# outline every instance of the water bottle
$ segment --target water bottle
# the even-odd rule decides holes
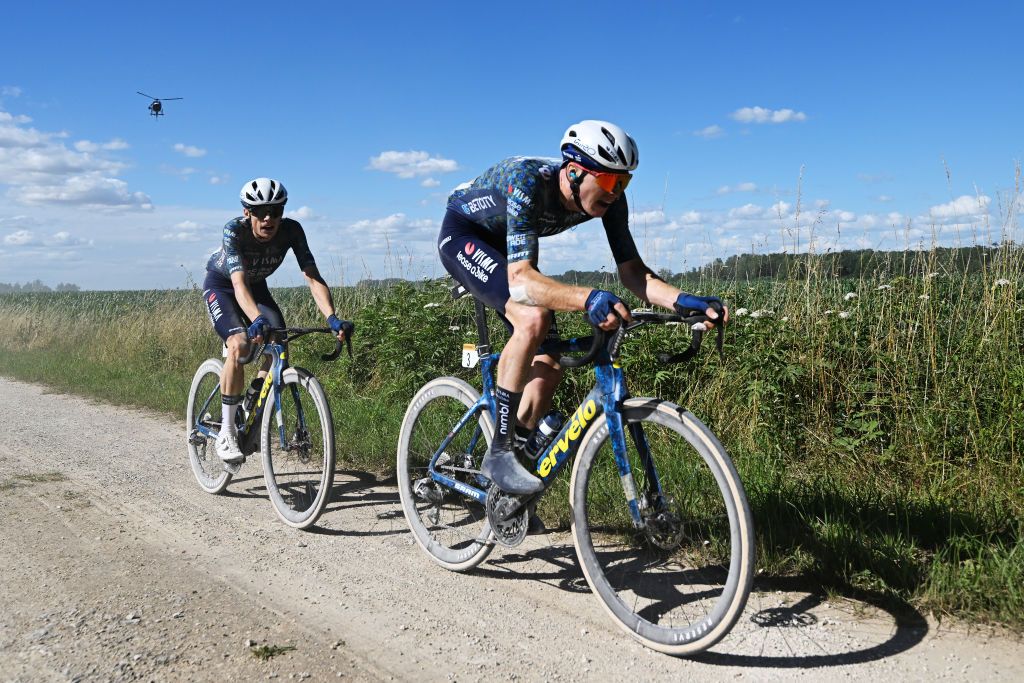
[[[255,404],[257,396],[262,388],[265,378],[257,377],[252,380],[250,385],[247,389],[244,395],[242,404],[244,412],[247,414],[251,412]]]
[[[535,460],[551,442],[561,428],[564,421],[564,416],[557,411],[553,411],[544,417],[527,440],[525,448],[525,453],[531,460]]]

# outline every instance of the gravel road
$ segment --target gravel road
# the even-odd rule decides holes
[[[313,531],[297,532],[278,522],[266,496],[258,460],[250,460],[222,496],[201,492],[189,468],[182,423],[164,416],[52,393],[39,386],[0,379],[0,406],[6,422],[0,433],[0,681],[337,679],[376,680],[612,680],[793,680],[1024,680],[1024,646],[1019,639],[992,630],[940,624],[914,613],[898,618],[869,602],[819,594],[785,579],[760,578],[742,620],[726,639],[697,659],[675,659],[643,648],[618,630],[586,589],[568,533],[562,529],[531,537],[515,551],[497,551],[477,571],[461,576],[436,567],[411,540],[393,484],[363,472],[339,470],[331,505]]]

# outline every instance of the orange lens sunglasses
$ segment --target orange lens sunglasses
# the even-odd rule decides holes
[[[601,189],[608,193],[612,193],[624,191],[632,178],[632,174],[628,173],[600,172],[584,168],[585,172],[593,176],[596,182]]]

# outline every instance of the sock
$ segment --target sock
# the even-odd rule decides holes
[[[222,395],[222,421],[221,434],[226,433],[237,437],[237,431],[235,422],[235,418],[238,407],[242,399],[241,395]]]
[[[495,390],[496,408],[496,429],[492,449],[497,448],[508,451],[513,449],[513,442],[512,438],[516,421],[516,417],[522,393],[511,392],[497,385]]]

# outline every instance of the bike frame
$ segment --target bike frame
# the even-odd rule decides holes
[[[266,399],[272,387],[277,389],[274,393],[274,410],[280,438],[282,446],[287,444],[281,406],[280,389],[283,384],[283,374],[289,367],[286,343],[286,339],[266,344],[261,354],[270,355],[272,359],[270,371],[265,377],[253,409],[246,415],[238,433],[240,447],[246,455],[253,453],[256,448],[257,431],[255,427],[257,420],[261,417]],[[291,386],[295,402],[299,424],[305,425],[305,417],[297,389]],[[195,430],[207,437],[217,438],[218,432],[204,425],[200,419],[194,426]],[[202,415],[206,413],[211,403],[220,393],[219,384],[206,400],[198,414]]]
[[[611,440],[616,463],[635,528],[641,528],[645,525],[642,512],[652,501],[637,499],[636,487],[628,457],[620,407],[629,396],[624,374],[618,362],[612,360],[606,349],[602,349],[594,360],[595,386],[537,459],[535,473],[545,484],[545,492],[558,474],[578,451],[580,445],[601,413],[606,414],[606,424]],[[430,476],[435,482],[473,498],[483,505],[487,497],[486,490],[463,483],[435,470],[437,460],[450,444],[457,433],[486,408],[493,418],[497,415],[494,396],[496,367],[501,353],[491,353],[485,323],[481,324],[482,304],[477,300],[477,322],[481,343],[478,347],[483,383],[482,396],[460,419],[432,456],[428,469]],[[642,425],[638,423],[629,427],[630,435],[637,449],[647,477],[660,499],[662,490]],[[470,453],[478,444],[483,431],[477,425],[469,446]],[[478,479],[485,483],[487,479],[478,474]]]

